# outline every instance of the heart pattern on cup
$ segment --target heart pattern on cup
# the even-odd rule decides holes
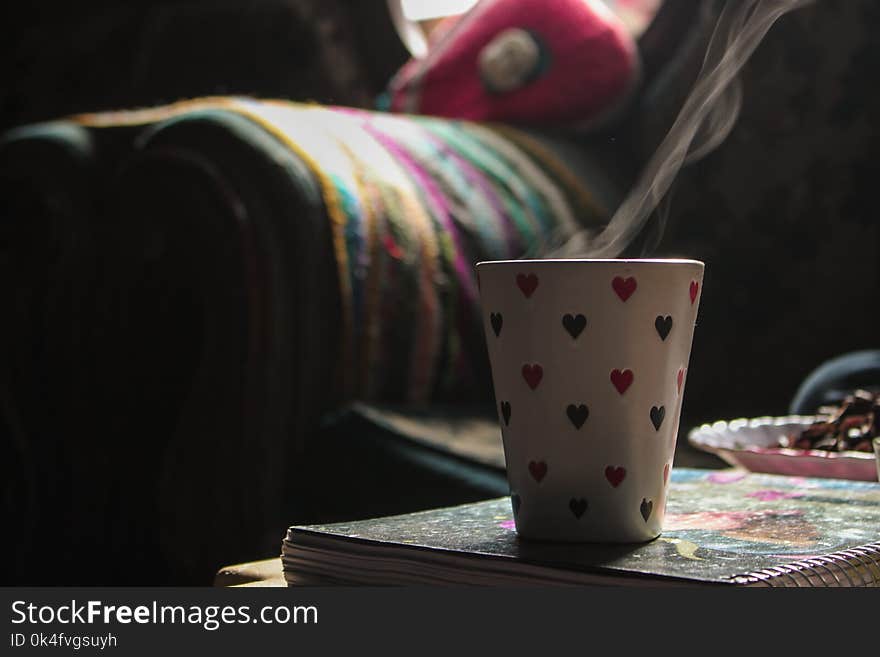
[[[511,412],[512,411],[510,401],[501,401],[500,406],[501,412],[506,426],[509,426],[510,422]]]
[[[539,284],[538,277],[533,273],[525,274],[521,273],[517,274],[516,281],[518,287],[526,298],[530,298],[537,288]]]
[[[618,276],[612,280],[612,286],[618,297],[625,303],[632,295],[636,291],[637,285],[636,279],[632,277],[625,278]]]
[[[572,498],[569,502],[569,508],[574,516],[578,519],[582,517],[587,510],[588,506],[588,501],[584,498]]]
[[[576,404],[569,404],[566,409],[566,413],[569,419],[576,429],[580,429],[589,417],[589,408],[584,404],[574,405]]]
[[[683,365],[675,373],[678,397],[667,388],[673,365],[669,361],[683,333],[688,334],[694,309],[688,311],[682,288],[688,284],[688,278],[680,279],[670,295],[664,290],[655,296],[652,281],[628,275],[630,270],[603,279],[599,293],[606,296],[598,305],[573,293],[565,298],[546,286],[555,281],[549,275],[540,279],[534,271],[527,270],[514,274],[518,292],[512,289],[509,273],[506,278],[505,299],[521,306],[526,326],[520,324],[515,305],[497,307],[489,316],[489,324],[498,339],[503,331],[506,340],[490,341],[490,350],[511,350],[515,359],[520,343],[524,352],[511,365],[520,364],[522,378],[532,393],[521,389],[510,391],[498,402],[505,440],[516,439],[529,415],[541,411],[547,403],[558,404],[557,395],[577,399],[578,391],[563,392],[571,381],[568,367],[594,367],[595,355],[608,347],[614,350],[614,339],[627,340],[626,331],[617,332],[620,322],[641,324],[637,339],[648,338],[650,320],[659,339],[646,340],[647,361],[641,362],[642,350],[633,354],[625,343],[617,356],[610,352],[611,364],[628,365],[610,370],[609,380],[620,397],[619,404],[607,388],[589,397],[590,405],[582,401],[563,402],[566,418],[576,432],[583,430],[589,440],[573,441],[590,450],[597,421],[606,422],[606,413],[637,413],[642,424],[647,414],[656,433],[662,433],[664,456],[657,456],[650,469],[656,474],[662,468],[661,495],[656,497],[656,479],[650,488],[641,489],[640,468],[644,465],[640,457],[629,457],[599,448],[594,454],[584,454],[595,463],[612,461],[613,465],[604,465],[604,475],[613,492],[606,489],[609,503],[627,505],[631,516],[635,515],[636,495],[647,492],[653,496],[640,498],[639,513],[649,528],[655,505],[663,503],[670,480],[672,463],[656,462],[670,454],[666,449],[670,423],[665,422],[667,400],[678,410],[687,367]],[[516,516],[523,504],[544,505],[542,495],[553,499],[559,513],[566,513],[560,508],[568,496],[569,523],[575,523],[605,508],[606,499],[580,496],[590,491],[577,487],[567,490],[565,468],[554,462],[552,453],[538,453],[541,458],[520,460],[514,471],[522,480],[511,479],[519,492],[511,492],[511,503]],[[695,305],[700,295],[700,282],[691,279],[688,292],[691,305]],[[537,327],[535,336],[519,334],[532,321],[546,322],[547,329]],[[622,306],[606,294],[608,282]],[[640,373],[640,384],[634,388],[636,368]],[[655,390],[655,373],[660,377],[660,390]],[[512,402],[517,404],[517,418],[512,417]],[[552,436],[536,436],[541,440],[558,440]],[[555,423],[566,424],[557,414]],[[544,383],[545,365],[549,380]],[[598,379],[602,376],[603,369],[595,373]],[[546,352],[547,347],[563,351]],[[553,472],[548,467],[549,461],[554,463]],[[560,322],[566,335],[558,331]],[[608,317],[602,312],[607,303]]]
[[[522,368],[522,375],[527,384],[533,391],[537,388],[543,377],[543,369],[540,364],[534,363],[536,364],[524,364]]]
[[[587,321],[586,317],[582,314],[573,315],[569,314],[565,314],[562,319],[562,323],[565,329],[573,339],[577,339],[584,329],[586,327]]]
[[[614,467],[610,465],[605,468],[605,476],[612,487],[617,488],[622,483],[626,476],[626,469],[621,466]]]
[[[540,483],[547,475],[548,467],[545,461],[529,461],[528,468],[530,473],[536,482]]]
[[[499,313],[490,313],[490,322],[496,337],[499,337],[503,324],[503,316]]]
[[[652,406],[650,413],[650,418],[653,425],[656,431],[659,431],[665,417],[665,406]]]
[[[610,374],[610,380],[619,393],[619,394],[623,395],[631,385],[634,379],[634,373],[629,369],[622,370],[614,369]]]
[[[666,316],[658,315],[655,320],[655,328],[662,341],[665,341],[671,330],[672,329],[673,321],[672,317],[668,315]]]

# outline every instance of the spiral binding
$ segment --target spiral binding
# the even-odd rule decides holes
[[[880,587],[880,542],[874,542],[857,547],[831,553],[818,557],[804,559],[773,567],[745,573],[730,578],[733,583],[751,586],[790,587]]]

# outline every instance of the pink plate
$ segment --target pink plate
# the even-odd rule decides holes
[[[809,426],[816,418],[808,416],[786,416],[722,421],[703,425],[690,431],[688,438],[690,444],[697,448],[717,455],[732,465],[756,472],[813,477],[874,481],[878,480],[876,461],[872,453],[850,451],[846,452],[830,452],[818,450],[798,450],[778,447],[780,437]]]

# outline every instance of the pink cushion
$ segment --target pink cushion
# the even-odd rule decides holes
[[[615,107],[637,83],[639,67],[637,46],[623,23],[600,2],[593,0],[483,0],[443,32],[432,44],[426,58],[409,60],[389,85],[392,111],[426,114],[481,121],[504,121],[520,123],[588,123],[600,118]]]

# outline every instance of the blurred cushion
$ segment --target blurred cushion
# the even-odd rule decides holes
[[[600,2],[579,0],[484,0],[445,29],[431,44],[426,57],[409,61],[390,82],[391,109],[400,112],[427,114],[474,120],[538,124],[590,124],[609,114],[634,89],[639,77],[639,57],[636,45],[624,24]]]

